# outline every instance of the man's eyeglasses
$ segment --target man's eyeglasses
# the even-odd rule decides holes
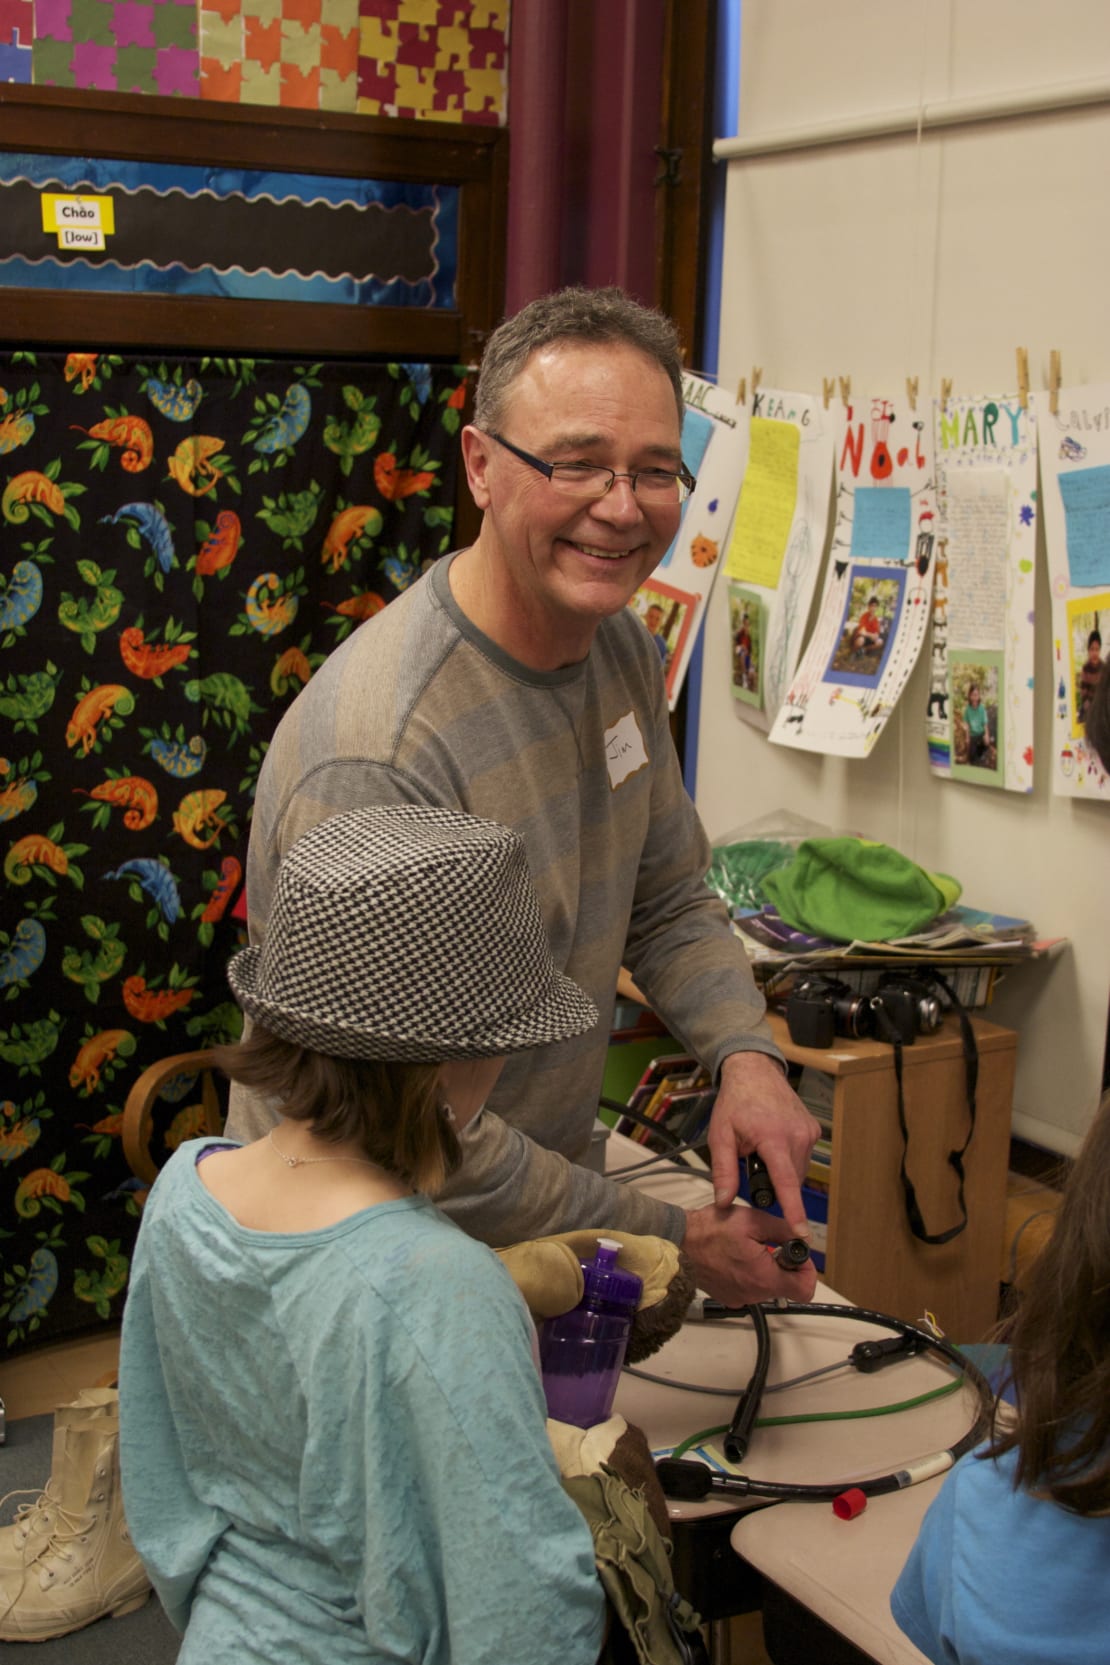
[[[633,491],[642,502],[660,505],[684,502],[696,486],[696,479],[683,464],[677,472],[653,467],[623,474],[604,466],[581,462],[550,463],[539,459],[491,430],[489,437],[549,480],[561,493],[583,500],[599,500],[607,494],[617,479],[627,479]]]

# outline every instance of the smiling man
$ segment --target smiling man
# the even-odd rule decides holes
[[[263,935],[281,854],[315,822],[365,803],[442,803],[513,827],[523,839],[557,962],[598,1004],[603,1023],[589,1035],[510,1060],[483,1112],[463,1133],[464,1165],[438,1201],[467,1231],[497,1246],[574,1227],[609,1227],[673,1238],[692,1256],[701,1288],[733,1304],[780,1295],[809,1298],[815,1274],[780,1270],[764,1247],[805,1230],[799,1185],[818,1128],[786,1083],[753,977],[722,905],[703,883],[709,844],[685,789],[671,739],[658,650],[627,602],[667,552],[693,481],[681,462],[682,384],[677,340],[671,323],[616,290],[571,289],[535,301],[493,332],[483,357],[472,423],[461,436],[468,483],[483,517],[480,535],[356,631],[312,678],[278,727],[260,774],[248,861],[247,890],[252,941]],[[721,1085],[711,1127],[715,1202],[687,1212],[612,1183],[583,1166],[596,1115],[618,972],[623,963],[681,1041],[712,1070]],[[740,1154],[756,1148],[768,1166],[789,1223],[733,1207]],[[235,1089],[228,1131],[239,1137],[261,1134],[273,1120],[265,1104]]]

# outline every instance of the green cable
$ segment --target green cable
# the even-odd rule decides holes
[[[901,1412],[950,1394],[963,1385],[964,1377],[957,1376],[949,1383],[906,1400],[877,1407],[837,1412],[833,1411],[759,1418],[753,1425],[757,1428],[877,1417]],[[719,1434],[726,1433],[729,1425],[720,1425],[692,1434],[673,1449],[673,1459],[680,1459],[693,1447]]]

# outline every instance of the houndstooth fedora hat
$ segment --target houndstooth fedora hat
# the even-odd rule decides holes
[[[239,952],[228,965],[229,982],[240,1004],[258,1026],[289,1041],[333,1056],[418,1062],[501,1055],[573,1037],[595,1026],[599,1012],[579,986],[556,970],[522,844],[514,831],[444,807],[364,807],[323,821],[292,845],[281,866],[264,943]]]

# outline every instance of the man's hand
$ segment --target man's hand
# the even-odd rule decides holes
[[[811,1151],[822,1129],[790,1087],[777,1060],[758,1051],[729,1054],[722,1065],[720,1086],[709,1126],[708,1141],[711,1152],[715,1202],[725,1208],[736,1196],[739,1183],[738,1157],[756,1150],[765,1164],[788,1227],[787,1236],[809,1236],[800,1190]]]
[[[802,1301],[811,1300],[818,1279],[812,1260],[795,1270],[786,1270],[778,1265],[765,1245],[777,1246],[797,1234],[779,1218],[748,1207],[711,1205],[687,1212],[687,1230],[681,1246],[692,1263],[698,1287],[730,1307],[779,1298]]]

